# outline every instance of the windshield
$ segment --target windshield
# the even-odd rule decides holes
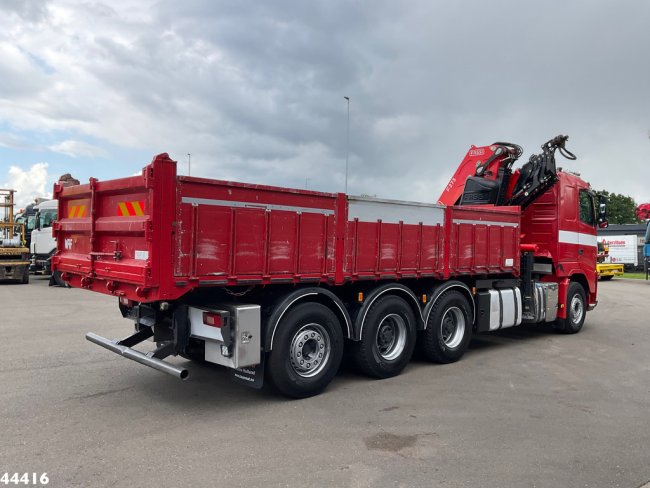
[[[26,231],[30,231],[34,230],[36,222],[36,217],[35,215],[31,215],[27,217],[26,227]]]
[[[648,223],[648,226],[646,230],[645,238],[645,242],[646,244],[650,244],[650,220]]]
[[[57,209],[46,209],[39,212],[38,216],[39,220],[39,226],[41,229],[51,227],[54,220],[56,220],[57,214]]]

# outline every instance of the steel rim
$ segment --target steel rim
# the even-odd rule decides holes
[[[571,319],[573,323],[577,325],[581,322],[584,312],[584,306],[582,298],[579,294],[575,294],[571,301],[570,307]]]
[[[406,347],[407,337],[407,330],[406,323],[403,317],[397,314],[389,314],[383,318],[377,329],[376,342],[379,354],[383,359],[389,361],[394,360],[400,356]]]
[[[307,378],[312,377],[318,374],[326,367],[331,351],[331,342],[329,334],[325,328],[321,325],[316,323],[310,323],[303,326],[295,333],[290,345],[290,359],[291,365],[294,370],[299,376]]]
[[[461,309],[457,307],[448,308],[442,318],[441,329],[442,340],[447,348],[455,348],[459,346],[462,341],[465,331],[465,317]]]

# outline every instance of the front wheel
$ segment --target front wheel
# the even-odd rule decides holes
[[[587,308],[586,303],[586,294],[582,285],[577,282],[571,282],[568,288],[566,304],[566,318],[562,319],[557,319],[553,326],[558,332],[569,334],[573,334],[580,331],[584,323]]]
[[[602,281],[609,281],[613,279],[613,275],[607,275],[605,276],[601,276],[600,279]]]
[[[449,363],[457,361],[463,356],[470,342],[473,326],[472,312],[468,301],[462,293],[455,291],[447,291],[436,302],[431,310],[425,329],[422,333],[420,340],[420,346],[424,354],[429,360],[441,363]]]
[[[306,303],[297,306],[287,312],[278,325],[276,330],[273,348],[268,357],[267,372],[269,379],[280,392],[289,397],[302,398],[316,395],[325,389],[337,373],[343,354],[343,335],[340,323],[335,314],[326,306],[316,303]]]

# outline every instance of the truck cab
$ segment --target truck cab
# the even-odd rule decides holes
[[[588,184],[575,174],[564,172],[558,172],[558,182],[535,201],[522,212],[522,243],[536,246],[533,271],[553,278],[560,282],[560,288],[566,288],[569,281],[578,281],[582,286],[587,294],[589,310],[596,306],[597,274],[595,266],[597,255],[597,247],[596,230],[600,213],[605,211],[595,204],[599,200]],[[560,297],[566,295],[560,290]],[[560,308],[559,315],[564,311]]]
[[[56,250],[56,241],[52,235],[52,225],[57,218],[58,210],[58,204],[57,200],[47,200],[37,205],[34,221],[34,229],[31,233],[30,252],[31,263],[30,266],[30,272],[37,274],[51,274],[51,259]]]

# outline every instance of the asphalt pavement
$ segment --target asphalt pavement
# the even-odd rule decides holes
[[[118,356],[84,340],[88,330],[110,338],[130,335],[132,323],[120,317],[116,299],[81,290],[47,287],[47,278],[33,277],[29,285],[0,284],[0,474],[46,473],[51,487],[258,487],[529,487],[640,487],[650,481],[650,282],[618,279],[600,284],[600,305],[588,315],[583,331],[574,336],[557,335],[549,327],[525,326],[475,337],[467,354],[458,364],[436,365],[415,359],[400,377],[374,381],[344,369],[322,395],[304,400],[288,400],[268,390],[257,391],[231,383],[226,370],[171,359],[190,368],[190,378],[183,382]]]

